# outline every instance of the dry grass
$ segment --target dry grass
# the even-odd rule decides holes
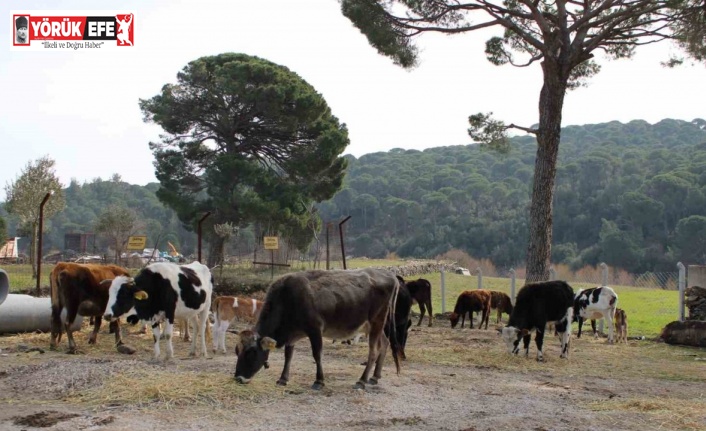
[[[230,409],[247,402],[265,403],[274,398],[284,395],[284,390],[261,379],[247,385],[235,385],[231,375],[220,372],[208,372],[143,369],[138,369],[111,376],[102,385],[72,394],[66,400],[70,402],[92,406],[121,405],[144,407],[156,404],[165,409],[187,406],[197,406]]]
[[[687,430],[702,431],[706,426],[706,399],[693,400],[675,399],[640,399],[620,400],[615,398],[613,399],[590,402],[587,407],[592,410],[609,414],[613,412],[622,411],[634,412],[633,420],[643,425],[644,429]]]

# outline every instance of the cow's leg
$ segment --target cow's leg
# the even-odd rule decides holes
[[[523,344],[525,351],[525,357],[528,357],[529,353],[529,347],[531,339],[531,333],[527,333],[529,334],[523,336]]]
[[[578,319],[578,331],[577,338],[580,338],[581,336],[583,323],[584,321],[583,317],[579,316]]]
[[[472,310],[468,313],[469,315],[470,329],[473,329],[474,315],[473,317],[474,312]]]
[[[212,350],[214,354],[216,353],[220,344],[220,322],[218,321],[217,320],[213,326],[213,341],[212,339],[213,348]]]
[[[376,364],[372,378],[370,378],[369,383],[373,384],[377,384],[381,376],[382,370],[388,347],[390,344],[389,339],[383,335],[379,337],[378,348],[379,353],[376,362]],[[400,346],[401,349],[401,343]]]
[[[90,336],[89,337],[88,344],[96,344],[97,336],[101,326],[102,319],[100,318],[95,318],[91,316],[94,328]],[[111,329],[113,329],[113,326],[111,325]]]
[[[225,341],[227,330],[230,325],[230,321],[221,321],[220,324],[219,334],[220,338],[220,346],[224,355],[226,352]]]
[[[490,310],[491,309],[487,308],[483,310],[483,315],[481,323],[482,326],[483,320],[485,321],[485,329],[487,330],[488,328],[490,312]],[[479,328],[480,330],[480,325]]]
[[[428,321],[429,319],[428,327],[432,327],[433,322],[433,318],[432,305],[431,299],[429,299],[428,303],[427,301],[428,315]]]
[[[501,319],[502,313],[502,309],[500,307],[497,309],[497,313],[496,324],[499,324]]]
[[[61,337],[62,330],[61,313],[61,307],[56,306],[52,306],[52,311],[50,329],[51,327],[50,350],[56,350]]]
[[[425,305],[422,301],[418,303],[420,311],[420,317],[417,326],[420,326],[422,322],[426,309]],[[431,318],[431,313],[430,316]]]
[[[114,331],[115,337],[115,342],[116,346],[119,346],[123,344],[122,339],[122,333],[121,331],[119,319],[109,323],[109,328],[111,328],[111,331]],[[95,319],[100,320],[99,316]]]
[[[208,356],[206,342],[206,329],[208,322],[208,308],[205,308],[196,316],[198,325],[197,332],[192,341],[192,350],[195,346],[196,337],[200,337],[201,351],[206,359]],[[224,354],[225,352],[225,346],[224,348]],[[225,330],[224,333],[225,336]]]
[[[568,359],[570,350],[571,330],[571,326],[569,322],[571,322],[571,317],[569,316],[563,321],[557,322],[555,328],[560,337],[561,347],[561,353],[560,357]]]
[[[598,335],[596,327],[596,321],[595,319],[591,319],[591,325],[594,337],[594,338],[598,338]]]
[[[161,353],[159,345],[161,333],[160,324],[159,322],[156,322],[152,323],[152,328],[154,344],[154,360],[158,360],[161,355]]]
[[[610,312],[606,314],[605,315],[605,323],[608,327],[608,343],[613,345],[614,341],[614,329],[613,316]]]
[[[370,327],[369,340],[369,351],[367,363],[362,375],[354,387],[359,388],[364,388],[366,383],[368,383],[369,376],[373,363],[377,361],[379,354],[379,338],[384,337],[383,326],[386,319],[383,318],[378,321],[371,322]]]
[[[542,350],[543,346],[544,330],[540,330],[538,329],[536,330],[535,341],[538,350],[537,355],[537,361],[542,362],[544,361],[543,354]]]
[[[461,328],[463,328],[465,323],[465,318],[466,314],[465,310],[463,313],[462,311],[461,317],[462,323]]]
[[[321,361],[322,350],[323,344],[321,330],[315,330],[317,331],[312,331],[309,335],[312,351],[313,356],[316,363],[316,380],[312,386],[312,389],[319,390],[324,387],[324,375],[322,366]]]
[[[276,383],[281,386],[286,386],[288,382],[289,378],[289,373],[291,361],[293,355],[294,349],[294,345],[285,345],[285,349],[284,356],[285,357],[284,366],[280,377]],[[313,348],[313,342],[312,344],[312,350]]]
[[[77,306],[73,306],[69,305],[66,310],[67,312],[66,317],[64,323],[64,328],[67,334],[67,338],[69,343],[69,348],[68,353],[72,354],[77,352],[77,349],[75,341],[73,337],[73,331],[70,329],[75,320],[77,316],[78,311]]]

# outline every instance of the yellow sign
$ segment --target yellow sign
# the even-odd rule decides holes
[[[127,249],[128,250],[143,250],[146,246],[147,237],[145,236],[130,236],[128,240]]]
[[[278,237],[274,236],[276,237],[264,237],[264,248],[267,250],[276,250],[279,248],[278,245]]]

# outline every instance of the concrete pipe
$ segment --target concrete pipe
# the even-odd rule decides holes
[[[5,271],[0,270],[0,334],[12,333],[33,332],[37,331],[50,332],[51,306],[51,302],[50,298],[38,298],[28,295],[12,294],[8,294],[9,288],[9,282],[8,277]],[[72,328],[78,331],[81,327],[82,317],[78,315]]]

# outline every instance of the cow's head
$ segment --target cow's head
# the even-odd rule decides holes
[[[519,343],[523,336],[527,335],[530,332],[526,329],[521,330],[515,327],[510,326],[506,326],[506,327],[498,329],[500,332],[505,343],[509,353],[514,354],[519,354]]]
[[[457,324],[459,320],[460,316],[460,315],[454,312],[452,312],[450,316],[451,327],[454,328]]]
[[[276,346],[276,341],[269,337],[262,337],[258,334],[250,330],[244,330],[239,333],[235,349],[237,357],[235,373],[235,378],[237,382],[242,384],[249,383],[253,377],[264,365],[266,368],[270,350]]]
[[[121,316],[129,312],[134,306],[136,301],[143,301],[148,299],[147,293],[137,287],[133,278],[125,276],[119,276],[112,280],[109,290],[109,297],[104,316],[105,320],[112,321],[116,320]]]

